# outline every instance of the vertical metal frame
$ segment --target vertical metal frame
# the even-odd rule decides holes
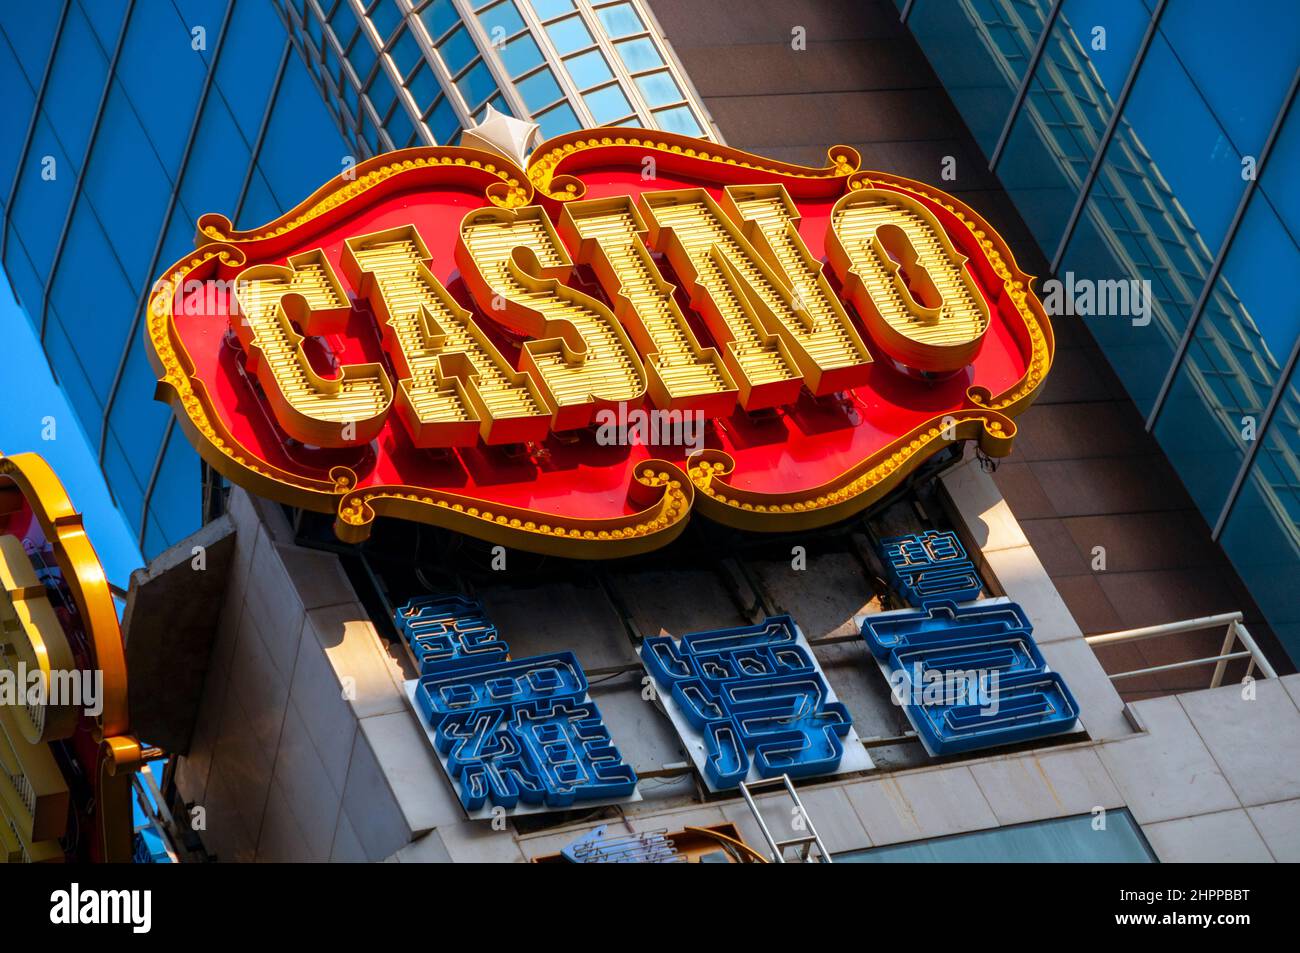
[[[326,105],[339,128],[358,151],[364,151],[357,111],[363,111],[368,98],[364,92],[365,78],[359,76],[348,55],[360,42],[373,42],[364,25],[365,19],[348,0],[328,0],[323,4],[317,0],[304,0],[304,6],[321,24],[322,43],[328,45],[339,62],[346,80],[337,79],[325,69],[325,49],[315,50],[311,48],[311,38],[306,26],[306,18],[290,5],[279,3],[281,15],[295,44],[299,44],[301,53],[324,96]],[[344,3],[352,10],[357,23],[357,31],[346,46],[340,41],[329,20]],[[342,94],[342,85],[346,81],[357,97],[356,111],[349,109]]]
[[[151,501],[158,479],[176,424],[176,418],[174,414],[169,418],[145,491],[141,514],[138,538],[138,545],[142,553],[145,551],[145,542],[151,510]]]
[[[582,97],[582,91],[570,76],[562,56],[552,42],[541,19],[529,3],[525,2],[516,6],[539,47],[547,64],[564,94],[564,98],[573,109],[583,127],[590,128],[598,125]],[[590,32],[591,26],[575,3],[575,14],[582,19]],[[615,70],[615,64],[610,63],[611,70]],[[454,0],[459,4],[466,0]],[[599,44],[593,44],[594,49]],[[546,112],[550,107],[541,111]]]
[[[515,116],[529,115],[529,111],[491,40],[474,10],[472,0],[452,0],[453,5],[480,52],[480,56],[490,72],[499,92],[505,99]],[[473,124],[474,120],[470,105],[466,103],[468,118],[465,128]],[[528,18],[520,11],[527,28],[529,24]],[[473,69],[473,63],[466,69]]]
[[[1158,0],[1120,93],[1116,99],[1113,112],[1101,137],[1086,176],[1080,186],[1080,191],[1050,264],[1050,270],[1053,274],[1058,273],[1062,259],[1079,221],[1121,118],[1158,28],[1168,0]]]
[[[1254,177],[1248,181],[1206,277],[1205,282],[1191,312],[1187,323],[1145,423],[1147,431],[1153,431],[1198,327],[1234,241],[1265,168],[1300,83],[1300,69],[1297,69],[1257,159]]]
[[[1014,124],[1017,119],[1048,43],[1064,0],[1054,0],[1044,22],[1042,31],[1027,63],[1026,70],[1018,89],[988,163],[989,170],[994,171],[1000,160]]]
[[[1259,449],[1268,434],[1268,427],[1284,396],[1288,382],[1300,359],[1300,337],[1293,346],[1289,356],[1283,367],[1278,381],[1262,416],[1256,439],[1251,444],[1235,477],[1224,504],[1212,529],[1211,536],[1217,543],[1240,496],[1241,490],[1259,453]]]
[[[615,41],[606,31],[591,0],[576,0],[576,4],[595,40],[598,47],[609,62],[614,73],[615,80],[626,95],[636,115],[648,129],[658,128],[653,111],[642,95],[636,81],[636,76],[667,70],[682,91],[686,89],[676,75],[667,55],[663,55],[664,66],[634,73],[626,67],[615,45]],[[662,38],[654,36],[641,4],[633,0],[618,0],[630,3],[645,28],[643,32],[620,38],[620,42],[641,37],[650,38],[660,52],[665,44]],[[668,109],[683,104],[693,107],[689,100],[684,99],[680,102],[659,108]],[[701,116],[696,119],[702,131],[708,129]],[[597,86],[586,92],[601,88]],[[605,2],[602,7],[611,5]]]
[[[78,207],[85,179],[86,169],[95,147],[103,116],[115,80],[117,66],[131,22],[135,0],[128,0],[106,71],[104,83],[88,135],[84,153],[79,164],[68,205],[43,286],[38,324],[40,342],[44,343],[48,319],[48,302],[60,264],[72,222]]]
[[[6,201],[3,227],[0,231],[0,262],[6,258],[13,204],[16,198],[33,139],[43,108],[46,93],[69,10],[73,0],[64,0],[57,25],[55,29],[39,88],[33,104],[33,108]]]
[[[292,39],[286,36],[282,52],[255,139],[250,151],[250,161],[246,170],[231,222],[238,223],[241,219],[244,206],[253,178],[257,171],[260,154],[266,136],[289,60],[294,50]]]
[[[717,124],[690,76],[678,57],[675,49],[651,8],[638,0],[638,5],[647,24],[655,36],[659,39],[667,61],[673,69],[674,74],[700,119],[702,128],[717,143],[724,144],[725,140]]]
[[[474,124],[470,105],[466,101],[455,81],[455,77],[463,75],[475,65],[474,59],[460,72],[453,75],[439,53],[439,42],[453,33],[457,27],[437,36],[433,35],[420,15],[428,3],[414,3],[410,0],[398,0],[405,7],[408,26],[420,45],[427,65],[431,70],[442,90],[443,97],[457,115],[462,130]],[[476,32],[470,28],[478,22],[468,15],[461,4],[452,2],[462,25],[466,30],[478,51],[478,59],[483,59],[495,81],[499,82],[495,63],[485,56],[481,30]],[[427,128],[427,118],[420,116],[419,121]],[[430,140],[436,143],[436,136],[428,129]],[[514,109],[516,101],[506,97]]]
[[[130,354],[132,343],[139,333],[140,322],[155,278],[168,229],[179,198],[179,194],[223,48],[234,5],[232,1],[227,6],[219,31],[217,40],[199,96],[195,114],[189,129],[176,176],[150,259],[145,284],[138,295],[131,325],[113,380],[105,400],[97,456],[98,464],[103,467],[111,415]]]
[[[1240,496],[1241,490],[1268,434],[1269,427],[1285,395],[1287,386],[1300,358],[1300,338],[1297,338],[1284,365],[1260,420],[1255,439],[1248,447],[1212,531],[1212,539],[1218,540]],[[1257,165],[1257,175],[1248,185],[1247,192],[1221,249],[1215,264],[1221,266],[1227,255],[1250,196],[1262,177],[1265,160],[1272,149],[1290,111],[1294,107],[1300,75],[1298,70],[1272,128]],[[1202,309],[1213,285],[1207,282],[1207,293],[1203,293],[1200,304]],[[1165,384],[1170,384],[1179,365],[1175,364]]]
[[[132,342],[138,337],[142,314],[146,306],[167,233],[179,196],[218,67],[234,9],[234,0],[227,5],[190,128],[167,207],[152,254],[146,282],[138,298],[133,319],[104,408],[97,458],[98,466],[103,470],[112,412],[130,354]],[[139,549],[144,550],[144,530],[147,526],[153,493],[162,461],[175,425],[175,418],[173,414],[169,419],[141,503],[141,532],[138,538]],[[277,91],[286,59],[282,56],[273,87],[273,93]],[[250,151],[250,165],[256,162],[256,151]],[[247,173],[241,192],[247,188],[249,177]],[[259,136],[265,132],[266,115]]]

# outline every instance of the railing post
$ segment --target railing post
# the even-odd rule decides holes
[[[1227,662],[1226,656],[1230,654],[1236,639],[1236,632],[1237,620],[1232,620],[1227,627],[1225,637],[1220,653],[1221,658],[1216,665],[1210,684],[1211,689],[1220,687],[1226,670]]]
[[[1236,631],[1238,637],[1250,652],[1254,663],[1257,663],[1260,670],[1266,678],[1278,678],[1276,671],[1257,645],[1242,621],[1238,621]]]

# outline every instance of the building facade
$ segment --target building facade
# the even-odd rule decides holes
[[[1297,676],[1260,679],[1256,646],[1215,669],[1222,686],[1204,692],[1207,668],[1158,670],[1187,659],[1162,641],[1102,648],[1086,638],[1130,623],[1087,619],[1078,581],[1097,586],[1095,570],[1064,572],[1062,549],[1021,515],[1015,456],[994,475],[952,453],[867,516],[793,540],[698,527],[658,554],[626,560],[556,560],[512,552],[506,571],[480,540],[412,523],[385,520],[365,546],[339,546],[326,517],[279,507],[208,475],[156,390],[141,323],[152,280],[192,248],[197,217],[220,210],[239,228],[269,222],[349,165],[394,148],[454,143],[493,111],[538,122],[542,138],[604,124],[658,129],[728,143],[777,160],[819,167],[837,141],[860,150],[864,168],[889,169],[951,191],[981,211],[1035,273],[1149,281],[1148,314],[1061,315],[1057,343],[1080,365],[1094,336],[1209,525],[1264,610],[1257,614],[1218,547],[1195,569],[1217,580],[1209,613],[1235,608],[1293,645],[1295,522],[1281,520],[1297,482],[1286,471],[1294,308],[1258,304],[1272,272],[1252,252],[1286,256],[1285,168],[1293,78],[1265,97],[1210,93],[1183,53],[1178,0],[1097,13],[1081,2],[977,4],[756,0],[743,9],[671,0],[326,0],[66,3],[0,15],[0,67],[16,91],[3,106],[24,136],[0,149],[5,268],[152,564],[134,577],[125,620],[138,732],[176,755],[163,783],[186,853],[228,860],[532,860],[551,856],[600,823],[638,832],[724,826],[761,851],[764,822],[778,837],[797,836],[805,816],[836,860],[1016,855],[1039,860],[1297,860]],[[560,811],[489,820],[467,814],[407,692],[420,673],[396,627],[407,599],[444,591],[476,595],[521,656],[576,652],[613,741],[640,778],[638,800],[591,817]],[[946,759],[924,751],[858,635],[862,619],[889,608],[873,549],[881,538],[939,528],[956,531],[977,564],[979,589],[1022,606],[1049,668],[1070,683],[1082,715],[1074,730],[1043,742]],[[647,698],[638,650],[647,637],[742,626],[788,613],[854,723],[869,768],[799,785],[806,813],[792,814],[782,795],[761,800],[757,815],[738,796],[706,792],[664,707]],[[1190,167],[1192,123],[1153,130],[1175,70],[1185,70],[1214,133],[1209,166]],[[1240,39],[1253,70],[1275,79],[1297,59],[1282,30]],[[1165,624],[1192,615],[1167,588],[1129,598]],[[1097,383],[1066,361],[1044,403]],[[1055,438],[1047,425],[1034,446],[1038,408],[1025,417],[1021,444],[1032,461]],[[1241,184],[1207,195],[1200,182],[1231,172]],[[1121,492],[1103,502],[1105,519],[1129,519]],[[791,544],[805,548],[806,568],[791,564]],[[918,46],[952,100],[925,74]],[[1067,544],[1077,563],[1092,538]],[[1142,679],[1108,677],[1138,667]]]
[[[1296,497],[1299,382],[1295,370],[1300,338],[1300,298],[1279,276],[1291,274],[1300,262],[1295,223],[1296,197],[1289,173],[1300,156],[1300,116],[1294,106],[1300,57],[1300,24],[1293,4],[1260,2],[1238,15],[1209,2],[1175,0],[1128,3],[899,0],[899,12],[970,129],[989,168],[1010,195],[1052,272],[1071,289],[1141,280],[1149,291],[1149,313],[1106,313],[1104,305],[1080,314],[1209,526],[1291,656],[1300,653],[1300,604],[1293,581],[1300,564],[1300,502]]]
[[[544,137],[595,125],[636,125],[716,138],[718,133],[649,7],[629,2],[324,2],[82,5],[75,1],[9,15],[3,26],[13,129],[3,157],[5,269],[95,450],[115,499],[150,556],[197,526],[203,511],[196,459],[154,400],[138,322],[151,277],[191,246],[193,221],[206,210],[228,209],[239,226],[267,220],[299,200],[303,181],[320,181],[350,161],[404,146],[453,142],[488,109],[536,120]],[[1296,518],[1294,357],[1300,306],[1274,289],[1297,255],[1284,170],[1296,149],[1294,38],[1289,7],[1217,30],[1230,47],[1203,47],[1212,4],[1148,2],[1118,8],[1090,3],[900,3],[899,14],[936,70],[993,174],[1006,190],[1073,310],[1077,289],[1091,283],[1106,292],[1144,281],[1132,302],[1138,313],[1081,315],[1192,499],[1279,638],[1292,647],[1300,636],[1300,610],[1284,569],[1300,567]],[[86,307],[90,287],[103,322],[68,333]],[[1172,94],[1196,119],[1167,126]],[[138,55],[146,42],[161,54]]]

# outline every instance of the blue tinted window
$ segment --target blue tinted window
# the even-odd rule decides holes
[[[402,148],[406,147],[414,133],[414,127],[405,106],[399,104],[393,111],[384,127],[393,143],[395,148]]]
[[[234,119],[221,98],[209,95],[188,161],[180,193],[180,201],[192,220],[209,211],[218,211],[229,216],[233,214],[250,158],[250,152],[239,133]]]
[[[382,41],[386,42],[394,30],[401,21],[402,13],[396,0],[378,0],[368,14],[370,20],[377,30]]]
[[[562,97],[562,91],[549,69],[543,69],[516,84],[517,88],[526,105],[531,112],[535,113]]]
[[[350,3],[345,0],[337,3],[329,17],[329,23],[332,30],[341,47],[346,51],[350,42],[358,31],[359,24]]]
[[[1300,395],[1300,370],[1296,371],[1288,383],[1250,471],[1219,540],[1293,662],[1300,662],[1300,586],[1295,585],[1300,574]]]
[[[343,122],[349,125],[355,118],[359,109],[360,99],[358,91],[350,82],[344,82],[340,87],[339,92]]]
[[[450,29],[460,23],[460,17],[453,5],[452,0],[434,0],[425,9],[421,11],[420,16],[430,34],[435,40]]]
[[[4,33],[32,87],[38,89],[43,76],[62,9],[63,3],[15,3],[0,5],[0,28]]]
[[[438,102],[426,121],[437,143],[445,145],[450,144],[455,139],[459,129],[459,118],[448,101],[445,98]]]
[[[598,90],[585,94],[584,99],[596,122],[600,124],[607,124],[624,117],[633,111],[626,96],[617,84],[612,84]]]
[[[186,439],[180,427],[174,425],[158,474],[158,479],[149,503],[151,517],[156,520],[161,529],[164,542],[163,547],[173,544],[199,528],[201,524],[201,467],[198,455]]]
[[[524,22],[518,11],[511,0],[505,1],[479,13],[479,18],[491,42],[495,43],[510,37],[524,28]]]
[[[637,77],[636,83],[641,94],[649,106],[655,107],[683,100],[682,92],[668,70]]]
[[[58,272],[50,293],[50,306],[64,318],[65,329],[74,334],[83,369],[101,403],[106,399],[133,319],[140,285],[127,284],[113,252],[113,246],[90,207],[84,203],[79,205],[70,227]],[[151,254],[160,221],[153,219],[153,233],[146,255]]]
[[[172,187],[169,177],[160,163],[152,141],[136,119],[136,115],[120,86],[115,82],[105,107],[103,122],[115,132],[99,139],[93,161],[86,170],[82,195],[91,202],[102,222],[111,223],[114,237],[114,248],[131,282],[138,287],[155,277],[148,274],[151,256],[164,218]]]
[[[1258,438],[1262,416],[1300,331],[1300,287],[1294,282],[1277,282],[1277,275],[1300,273],[1300,251],[1261,193],[1256,193],[1237,233],[1223,269],[1160,414],[1156,435],[1211,526],[1217,521],[1250,442]]]
[[[543,137],[549,138],[580,129],[581,125],[574,110],[567,103],[563,103],[543,114],[534,118],[539,124]]]
[[[126,0],[97,0],[97,2],[82,4],[82,12],[87,16],[92,27],[106,56],[111,56],[119,37],[126,9]],[[50,3],[46,6],[57,9],[58,3]]]
[[[286,70],[258,160],[258,164],[282,208],[289,209],[341,170],[341,159],[347,150],[310,77],[299,61],[294,61]]]
[[[1245,186],[1239,154],[1198,87],[1195,49],[1189,62],[1159,33],[1151,44],[1064,266],[1089,278],[1139,278],[1150,281],[1155,301],[1153,320],[1149,327],[1132,327],[1128,322],[1098,317],[1088,323],[1143,413],[1148,411],[1187,322],[1214,253],[1222,241]],[[1225,46],[1226,56],[1234,57],[1235,41]],[[1246,144],[1253,152],[1263,143],[1257,141]],[[1193,387],[1190,368],[1184,386]]]
[[[419,109],[423,112],[442,91],[441,87],[431,68],[423,63],[408,83],[408,87]]]
[[[205,61],[192,47],[190,32],[176,16],[133,16],[117,67],[116,78],[129,99],[169,177],[176,178],[207,68]],[[210,42],[215,45],[220,19],[207,25]]]
[[[1107,862],[1112,863],[1151,863],[1156,861],[1140,830],[1127,810],[1107,811],[1105,829],[1095,830],[1093,815],[1062,818],[869,849],[836,855],[835,862],[892,863],[929,862],[1015,863]]]
[[[32,265],[43,281],[48,272],[59,235],[72,195],[76,174],[59,145],[49,121],[42,111],[35,128],[30,150],[20,172],[19,187],[12,208],[7,211],[14,231],[21,236]],[[39,297],[29,297],[29,289],[19,287],[27,307],[39,312]]]
[[[323,25],[316,15],[314,10],[308,9],[304,22],[305,31],[310,42],[310,47],[316,51],[317,55],[323,50],[323,38],[324,30]]]
[[[205,49],[196,51],[196,55],[206,64],[210,62],[215,51],[218,35],[229,4],[233,0],[174,0],[172,7],[179,20],[188,40],[195,28],[202,27],[205,32]],[[137,11],[141,5],[137,2]]]
[[[6,92],[0,99],[0,127],[10,132],[0,137],[0,208],[8,199],[8,184],[12,182],[22,147],[24,136],[34,107],[35,95],[12,52],[8,44],[0,38],[0,88]]]
[[[405,30],[390,48],[390,54],[398,68],[400,74],[404,77],[410,74],[416,63],[423,58],[418,44],[410,30]]]
[[[1294,172],[1300,168],[1300,109],[1293,104],[1288,113],[1261,177],[1259,187],[1267,195],[1275,210],[1293,231],[1300,228],[1300,178]]]
[[[133,538],[135,538],[140,525],[143,505],[143,488],[127,461],[126,456],[113,431],[110,430],[106,441],[103,465],[107,485],[118,507],[122,510]]]
[[[250,147],[255,142],[287,38],[282,23],[271,4],[235,3],[224,41],[224,48],[218,64],[213,89],[209,95],[220,95],[233,116],[246,142]]]
[[[542,63],[544,59],[537,44],[530,35],[524,34],[506,43],[498,52],[502,62],[511,76],[516,77]]]
[[[470,109],[474,109],[485,101],[497,91],[497,87],[486,64],[481,60],[456,82]]]
[[[658,128],[671,132],[689,136],[700,136],[702,131],[698,122],[688,106],[680,106],[659,111],[654,114]]]
[[[1043,250],[1050,256],[1056,248],[1094,156],[1147,25],[1148,15],[1141,5],[1099,4],[1098,0],[1067,0],[1056,22],[996,170]],[[1104,49],[1094,48],[1104,39]],[[1093,32],[1104,28],[1104,37]]]
[[[478,50],[465,28],[459,28],[444,41],[439,48],[439,53],[449,72],[454,76],[460,73],[478,54]]]
[[[1015,4],[1004,4],[991,0],[973,0],[967,3],[953,3],[949,0],[916,0],[907,23],[984,153],[991,154],[1000,135],[1050,6],[1049,0],[1028,0]]]
[[[102,428],[102,407],[89,383],[78,354],[84,344],[80,340],[75,348],[71,342],[63,322],[57,313],[50,311],[44,343],[47,355],[58,383],[63,389],[92,445],[96,445]]]
[[[1120,141],[1113,144],[1062,259],[1061,278],[1067,282],[1071,277],[1089,283],[1094,291],[1103,282],[1149,282],[1152,297],[1149,322],[1143,315],[1109,313],[1084,317],[1089,328],[1142,413],[1150,412],[1209,266],[1208,255],[1189,263],[1186,247],[1180,242],[1165,242],[1155,236],[1144,213],[1154,216],[1162,205],[1143,207],[1132,194],[1135,186],[1148,198],[1141,175],[1134,170],[1135,156]],[[1173,208],[1171,197],[1165,196],[1164,206]],[[1179,261],[1179,271],[1171,267],[1170,261]]]
[[[617,43],[616,47],[627,69],[632,72],[636,72],[653,68],[664,65],[664,61],[653,42],[647,38],[641,38]]]
[[[10,235],[6,257],[3,263],[3,270],[8,278],[12,292],[30,321],[34,330],[39,332],[40,308],[43,291],[43,280],[38,278],[30,260],[19,233],[15,232]]]
[[[376,75],[367,93],[379,116],[383,117],[387,115],[396,97],[396,93],[387,72],[381,70]]]
[[[1163,179],[1189,215],[1190,223],[1202,241],[1212,249],[1219,245],[1246,184],[1241,174],[1240,156],[1198,93],[1179,56],[1161,36],[1154,37],[1115,135],[1130,142],[1134,151],[1150,154],[1136,165],[1138,173],[1145,177]],[[1170,102],[1178,102],[1178,109],[1170,108]],[[1258,149],[1263,140],[1249,146]]]
[[[565,61],[570,75],[573,80],[580,88],[585,89],[607,81],[613,78],[613,74],[602,52],[598,49],[572,57]]]
[[[157,377],[147,357],[143,330],[131,342],[121,382],[109,415],[110,441],[115,443],[141,496],[151,476],[162,438],[172,414],[169,405],[152,400]],[[138,509],[130,514],[134,526],[138,526]]]
[[[645,28],[639,16],[631,4],[626,2],[599,9],[596,14],[610,37],[616,38],[644,32]]]
[[[593,41],[592,36],[580,17],[574,16],[551,24],[546,27],[547,34],[559,53],[563,55],[591,45]]]
[[[370,154],[376,154],[381,151],[378,133],[378,129],[370,117],[368,112],[361,114],[359,125],[361,136],[367,146]]]
[[[245,229],[255,228],[269,222],[279,215],[283,208],[272,193],[260,168],[254,170],[250,180],[247,193],[235,224],[238,228]]]
[[[197,228],[197,219],[193,217],[181,206],[177,206],[173,213],[159,250],[158,274],[152,276],[151,282],[174,263],[189,255],[194,250]],[[233,214],[233,203],[225,214]]]
[[[538,17],[545,20],[573,11],[573,0],[530,0],[531,5]]]
[[[361,35],[346,54],[360,84],[365,85],[377,61],[377,55],[367,36]]]
[[[1176,51],[1178,60],[1237,152],[1253,154],[1262,146],[1300,59],[1300,8],[1291,0],[1253,0],[1237,15],[1227,15],[1220,0],[1180,0],[1167,5],[1158,29]]]
[[[42,106],[61,144],[76,168],[81,168],[107,72],[108,61],[78,4],[73,4],[63,29]]]

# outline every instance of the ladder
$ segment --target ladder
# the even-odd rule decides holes
[[[741,781],[740,790],[768,845],[773,863],[797,862],[802,863],[831,863],[832,859],[799,798],[788,774],[783,774],[778,777],[763,779],[751,782]],[[795,809],[790,816],[799,818],[805,829],[804,835],[778,841],[774,837],[753,796],[754,792],[777,787],[783,787]],[[792,847],[798,848],[796,858],[792,861],[786,860],[785,851]],[[811,855],[814,844],[817,849],[816,856]]]

